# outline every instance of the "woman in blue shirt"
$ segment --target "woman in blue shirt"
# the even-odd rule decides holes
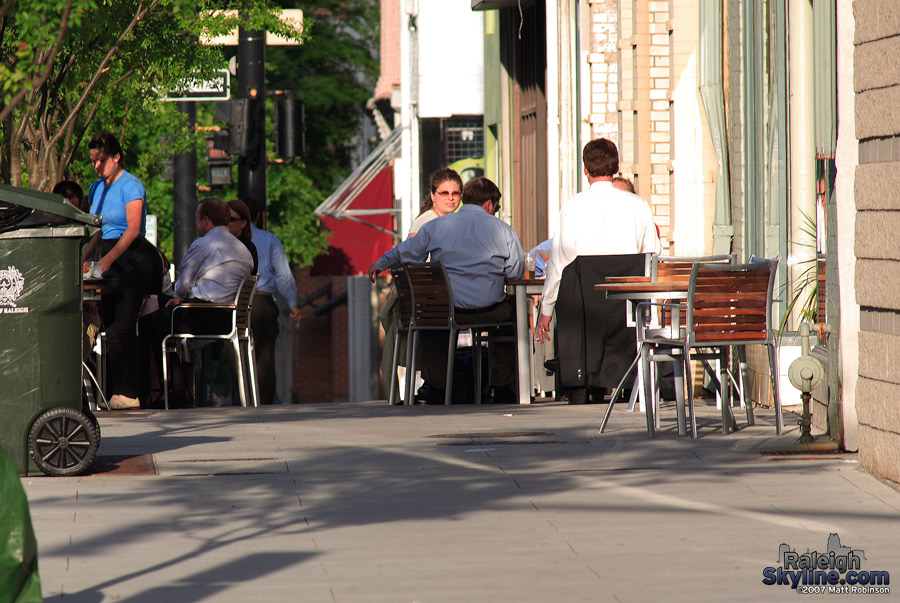
[[[161,263],[155,247],[144,238],[146,219],[146,193],[140,181],[124,169],[124,153],[118,139],[109,131],[93,136],[88,145],[91,163],[100,178],[92,184],[89,193],[90,211],[103,217],[100,245],[100,270],[107,283],[104,287],[101,300],[101,317],[106,328],[110,403],[113,409],[140,409],[139,394],[141,362],[136,327],[139,312],[145,295],[157,291],[161,283]]]

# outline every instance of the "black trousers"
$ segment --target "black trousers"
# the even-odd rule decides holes
[[[259,388],[260,404],[270,404],[274,403],[276,385],[275,364],[275,344],[279,331],[278,321],[279,315],[278,307],[272,294],[258,292],[254,297],[251,315],[251,326],[253,334]]]
[[[137,397],[140,389],[141,373],[144,369],[137,334],[138,315],[145,295],[158,291],[161,285],[162,263],[157,250],[144,237],[138,237],[103,276],[107,282],[101,293],[100,311],[106,335],[108,377],[107,386],[109,396],[119,394],[133,398]],[[119,239],[101,240],[101,251],[104,255],[115,246]]]
[[[450,334],[446,331],[420,331],[421,355],[420,363],[423,379],[431,388],[444,389],[446,385],[447,355]],[[494,341],[490,350],[491,365],[490,384],[495,387],[508,386],[513,392],[517,391],[516,352],[515,331],[514,327],[509,327],[502,334],[510,336],[510,340]],[[478,313],[470,312],[457,308],[455,313],[457,322],[461,325],[514,320],[515,314],[514,300],[508,298],[492,309]]]

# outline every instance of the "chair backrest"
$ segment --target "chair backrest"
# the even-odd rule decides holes
[[[699,256],[652,256],[651,279],[663,282],[689,282],[693,265],[697,263],[717,263],[732,264],[736,262],[737,254],[720,254],[722,255]],[[660,306],[659,311],[660,325],[667,325],[671,323],[671,306]],[[684,325],[686,321],[686,311],[682,305],[679,325]]]
[[[415,328],[449,328],[453,318],[454,304],[451,286],[444,266],[441,261],[424,263],[410,263],[403,265],[408,279],[412,295],[411,306],[411,321]]]
[[[734,264],[736,260],[736,254],[724,254],[720,255],[700,256],[653,256],[653,263],[651,267],[651,279],[666,282],[689,281],[693,264],[698,263],[723,263]]]
[[[234,303],[235,309],[235,327],[238,329],[250,329],[250,316],[252,307],[252,303],[259,277],[258,275],[248,275],[243,280],[236,294]]]
[[[693,345],[719,345],[765,343],[774,337],[772,326],[772,306],[775,277],[779,260],[775,258],[746,264],[732,264],[698,263],[693,266],[690,280],[687,305],[687,326],[689,342]]]
[[[394,286],[398,295],[399,321],[399,326],[404,329],[408,329],[412,318],[413,298],[412,290],[410,285],[409,278],[405,269],[401,267],[390,269]]]

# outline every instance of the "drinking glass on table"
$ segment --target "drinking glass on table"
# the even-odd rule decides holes
[[[534,253],[529,252],[525,254],[525,273],[524,278],[529,279],[535,278],[535,257]]]

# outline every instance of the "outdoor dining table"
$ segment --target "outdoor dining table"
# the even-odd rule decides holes
[[[629,277],[607,277],[604,282],[595,285],[595,290],[605,292],[608,298],[626,300],[626,309],[630,326],[636,321],[636,304],[647,301],[684,299],[688,297],[688,280],[653,281],[648,277]],[[638,363],[640,355],[640,344],[636,341],[637,355],[614,393],[600,427],[600,433],[604,431],[613,406],[612,402],[632,371]],[[628,409],[633,409],[634,401],[639,398],[642,409],[652,401],[644,399],[643,388],[639,387],[641,380],[640,366],[638,370]],[[677,410],[678,435],[687,435],[685,409],[680,405]],[[637,389],[637,399],[634,393]]]
[[[533,386],[532,363],[532,338],[528,323],[528,296],[542,294],[544,278],[523,278],[521,279],[507,279],[507,286],[512,289],[515,297],[517,355],[518,377],[518,395],[520,404],[530,404],[532,400],[531,395]]]

